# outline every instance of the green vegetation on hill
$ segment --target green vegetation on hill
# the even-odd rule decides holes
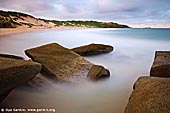
[[[0,28],[15,28],[16,26],[12,24],[12,23],[8,21],[4,21],[0,20]]]
[[[128,26],[126,25],[121,25],[116,23],[110,22],[104,22],[90,21],[77,21],[74,20],[70,21],[53,21],[53,24],[54,22],[56,26],[69,26],[84,27],[90,27],[105,28],[128,28]]]
[[[127,25],[123,25],[116,23],[110,22],[106,22],[90,21],[74,21],[76,20],[69,21],[65,21],[51,20],[47,20],[33,17],[33,16],[26,14],[18,12],[6,11],[4,11],[0,10],[0,28],[10,27],[11,25],[11,28],[14,27],[20,26],[25,25],[23,26],[28,26],[29,28],[34,26],[41,27],[47,27],[40,24],[41,25],[37,24],[35,25],[34,23],[30,23],[23,19],[25,18],[22,17],[29,17],[35,20],[36,21],[42,21],[46,23],[47,24],[49,24],[49,22],[54,23],[54,24],[56,27],[59,26],[64,26],[81,27],[98,28],[128,28],[128,26]],[[19,19],[23,21],[23,22],[16,21]]]
[[[0,15],[6,17],[13,16],[18,17],[22,16],[26,17],[29,16],[33,18],[35,18],[33,16],[26,14],[18,12],[8,11],[4,11],[0,10]]]

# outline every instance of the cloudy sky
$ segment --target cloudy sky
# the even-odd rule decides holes
[[[7,10],[18,11],[30,14],[36,17],[44,18],[48,19],[69,20],[74,20],[72,19],[81,20],[90,20],[107,21],[111,21],[129,25],[129,26],[136,27],[169,27],[170,29],[170,0],[0,0],[0,9],[3,10]]]

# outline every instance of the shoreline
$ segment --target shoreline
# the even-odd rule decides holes
[[[36,31],[43,30],[64,30],[79,29],[85,29],[88,27],[69,27],[61,26],[63,27],[59,27],[47,28],[36,28],[38,27],[34,28],[24,28],[26,27],[22,28],[24,27],[10,28],[0,28],[0,38],[2,36],[14,34],[28,32]]]

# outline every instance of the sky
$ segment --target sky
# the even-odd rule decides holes
[[[50,19],[61,20],[91,20],[115,22],[128,25],[131,27],[166,27],[170,28],[170,0],[0,0],[0,10],[18,11],[33,15],[34,16],[40,18]]]

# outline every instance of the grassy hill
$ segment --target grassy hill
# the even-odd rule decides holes
[[[76,20],[68,21],[64,21],[52,20],[48,20],[44,19],[36,18],[30,15],[18,12],[6,11],[4,11],[0,10],[0,28],[15,28],[20,26],[25,27],[31,28],[32,27],[42,27],[49,28],[63,26],[80,27],[97,28],[128,28],[128,26],[127,25],[123,25],[116,23],[110,22],[106,22],[90,21],[74,21]]]

